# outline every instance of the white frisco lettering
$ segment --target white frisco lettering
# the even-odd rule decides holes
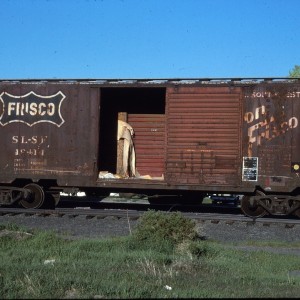
[[[8,109],[7,111],[9,116],[23,116],[27,114],[29,114],[32,116],[40,115],[41,116],[47,115],[52,117],[55,113],[55,104],[53,103],[48,103],[48,104],[41,102],[43,103],[37,103],[33,102],[31,103],[25,102],[27,103],[15,102],[9,102],[8,105]]]
[[[284,134],[290,129],[296,128],[298,125],[298,119],[295,117],[290,118],[287,122],[283,122],[278,126],[276,126],[275,120],[276,119],[272,116],[269,121],[265,120],[257,123],[249,127],[248,130],[249,143],[251,144],[256,142],[258,146],[259,145],[261,144],[261,139],[263,138],[267,140],[270,140],[280,135]],[[259,132],[255,130],[259,130],[261,132]]]
[[[248,128],[249,146],[255,143],[258,145],[261,145],[262,138],[268,141],[274,139],[274,138],[284,134],[291,129],[298,127],[298,119],[295,117],[291,117],[289,120],[281,122],[282,123],[278,124],[275,119],[272,115],[268,120],[266,119],[262,121],[255,121],[258,122]],[[254,113],[252,112],[246,112],[244,116],[244,121],[248,124],[252,123],[253,121],[257,120],[262,117],[266,114],[266,109],[264,105],[256,108]]]
[[[55,113],[55,105],[53,103],[49,103],[47,109],[47,113],[49,116],[53,116]]]
[[[290,118],[288,122],[288,126],[291,128],[296,128],[298,125],[298,119],[295,117],[291,117],[293,118]]]
[[[254,120],[255,118],[255,120],[259,119],[260,115],[264,115],[265,113],[265,107],[264,105],[260,107],[257,107],[255,110],[255,114],[254,114],[251,112],[246,112],[244,116],[244,119],[248,124],[253,122]]]

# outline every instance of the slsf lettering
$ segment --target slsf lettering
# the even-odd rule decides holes
[[[18,143],[22,144],[26,144],[41,145],[45,143],[47,141],[48,137],[49,136],[33,136],[29,137],[23,136],[13,136],[12,139],[12,143],[14,144],[18,144]]]
[[[46,143],[48,140],[48,136],[39,136],[36,135],[32,136],[12,136],[11,140],[12,144],[15,144],[17,148],[14,151],[14,155],[18,157],[19,156],[25,156],[23,155],[32,156],[44,156],[45,154],[45,149],[49,147],[50,146]]]

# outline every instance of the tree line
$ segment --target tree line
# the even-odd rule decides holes
[[[300,65],[295,65],[294,68],[289,71],[289,77],[294,78],[300,78]]]

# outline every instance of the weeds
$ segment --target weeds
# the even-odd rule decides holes
[[[300,277],[297,272],[300,268],[298,256],[276,254],[263,252],[245,252],[215,243],[198,239],[195,224],[178,213],[164,213],[151,211],[146,213],[130,236],[120,238],[93,240],[67,240],[59,238],[53,233],[36,232],[25,239],[18,239],[16,235],[6,236],[0,235],[0,292],[2,298],[133,298],[224,298],[233,297],[242,298],[298,297],[300,293]],[[11,226],[16,232],[21,230],[17,227]],[[3,231],[8,229],[2,226]]]
[[[168,249],[166,248],[173,249],[177,245],[185,241],[192,241],[197,239],[198,235],[194,225],[196,225],[194,221],[190,219],[183,217],[181,213],[177,212],[173,212],[169,213],[157,211],[152,211],[150,210],[141,217],[133,233],[134,242],[143,245],[147,244],[147,246],[157,249],[162,246],[161,250]]]

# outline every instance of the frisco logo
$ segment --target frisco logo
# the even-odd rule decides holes
[[[248,135],[250,144],[256,143],[257,145],[261,145],[262,138],[267,141],[271,140],[279,136],[284,134],[288,131],[297,127],[298,127],[298,120],[296,117],[292,117],[288,120],[279,122],[272,114],[269,118],[266,118],[266,108],[263,104],[262,106],[255,108],[255,114],[251,112],[247,112],[244,116],[244,120],[249,124],[253,123],[254,121],[257,122],[248,128]],[[265,120],[259,121],[260,118],[264,118]]]
[[[13,122],[21,122],[31,126],[42,122],[51,123],[59,127],[64,123],[64,119],[62,118],[60,110],[62,102],[65,98],[65,95],[60,91],[54,95],[46,96],[42,96],[35,93],[32,91],[27,94],[22,96],[18,96],[12,95],[6,92],[0,93],[0,99],[3,104],[3,111],[0,117],[0,124],[4,126]]]

